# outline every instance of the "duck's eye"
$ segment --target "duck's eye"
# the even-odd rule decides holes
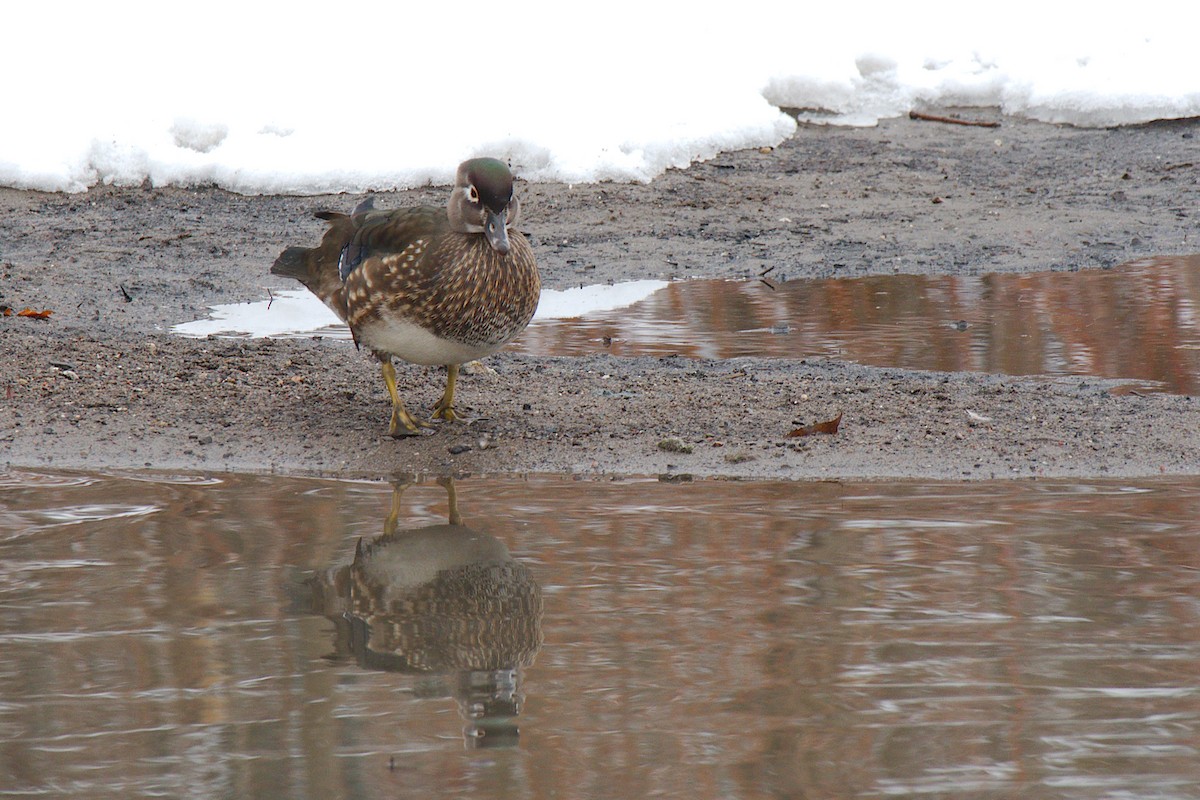
[[[471,185],[468,189],[468,198],[471,203],[478,203],[480,198],[479,199],[479,194],[475,186]]]

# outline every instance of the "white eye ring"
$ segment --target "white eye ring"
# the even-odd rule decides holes
[[[479,195],[476,186],[472,185],[468,187],[468,198],[471,203],[479,203]]]

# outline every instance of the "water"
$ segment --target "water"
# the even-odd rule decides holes
[[[1147,382],[1147,388],[1190,394],[1200,393],[1200,256],[1149,258],[1110,269],[965,276],[931,275],[893,275],[779,282],[770,275],[755,281],[692,281],[672,283],[631,308],[535,323],[517,342],[516,348],[534,354],[578,355],[597,352],[727,358],[739,356],[830,357],[883,367],[1022,375],[1082,375]]]
[[[196,338],[214,335],[220,336],[258,338],[268,337],[287,338],[315,335],[332,338],[352,339],[349,328],[308,289],[289,289],[271,293],[267,300],[212,306],[208,317],[174,325],[171,331],[182,336]],[[534,322],[555,319],[568,319],[614,311],[637,303],[670,284],[662,280],[638,280],[611,284],[583,285],[562,290],[542,290]]]
[[[533,355],[641,354],[720,358],[741,356],[830,357],[876,366],[945,371],[973,371],[1017,375],[1077,375],[1130,380],[1144,389],[1200,394],[1200,256],[1147,258],[1110,269],[965,276],[887,275],[860,278],[780,281],[772,272],[762,280],[642,281],[546,293],[539,316],[512,348]],[[349,331],[312,296],[300,290],[258,303],[218,307],[212,318],[175,326],[178,332],[194,336],[233,331],[254,336],[312,334],[349,337]]]
[[[1200,552],[1200,478],[1137,482],[917,483],[585,482],[553,477],[469,479],[396,488],[380,483],[226,475],[112,475],[15,471],[0,479],[0,796],[107,797],[651,797],[729,798],[926,796],[964,798],[1196,797],[1200,779]]]

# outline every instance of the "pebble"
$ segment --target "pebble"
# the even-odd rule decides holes
[[[669,437],[658,442],[658,448],[663,451],[675,453],[688,454],[693,452],[693,447],[677,437]]]

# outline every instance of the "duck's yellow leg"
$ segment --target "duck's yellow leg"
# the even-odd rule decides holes
[[[454,396],[459,369],[459,364],[448,364],[447,369],[448,377],[445,391],[442,397],[436,405],[432,413],[434,419],[442,419],[446,421],[458,421],[462,419],[457,413],[454,407]]]
[[[396,533],[402,505],[402,496],[405,490],[411,483],[410,479],[406,478],[401,480],[394,479],[392,486],[393,490],[390,509],[384,524],[383,537],[393,537]]]
[[[422,427],[430,427],[426,424],[419,422],[407,412],[397,390],[395,370],[390,358],[382,359],[381,373],[393,405],[389,429],[389,436],[398,437],[419,434]]]
[[[437,478],[437,482],[446,489],[448,497],[448,520],[451,525],[462,525],[462,519],[458,509],[456,491],[453,478],[446,476]]]

